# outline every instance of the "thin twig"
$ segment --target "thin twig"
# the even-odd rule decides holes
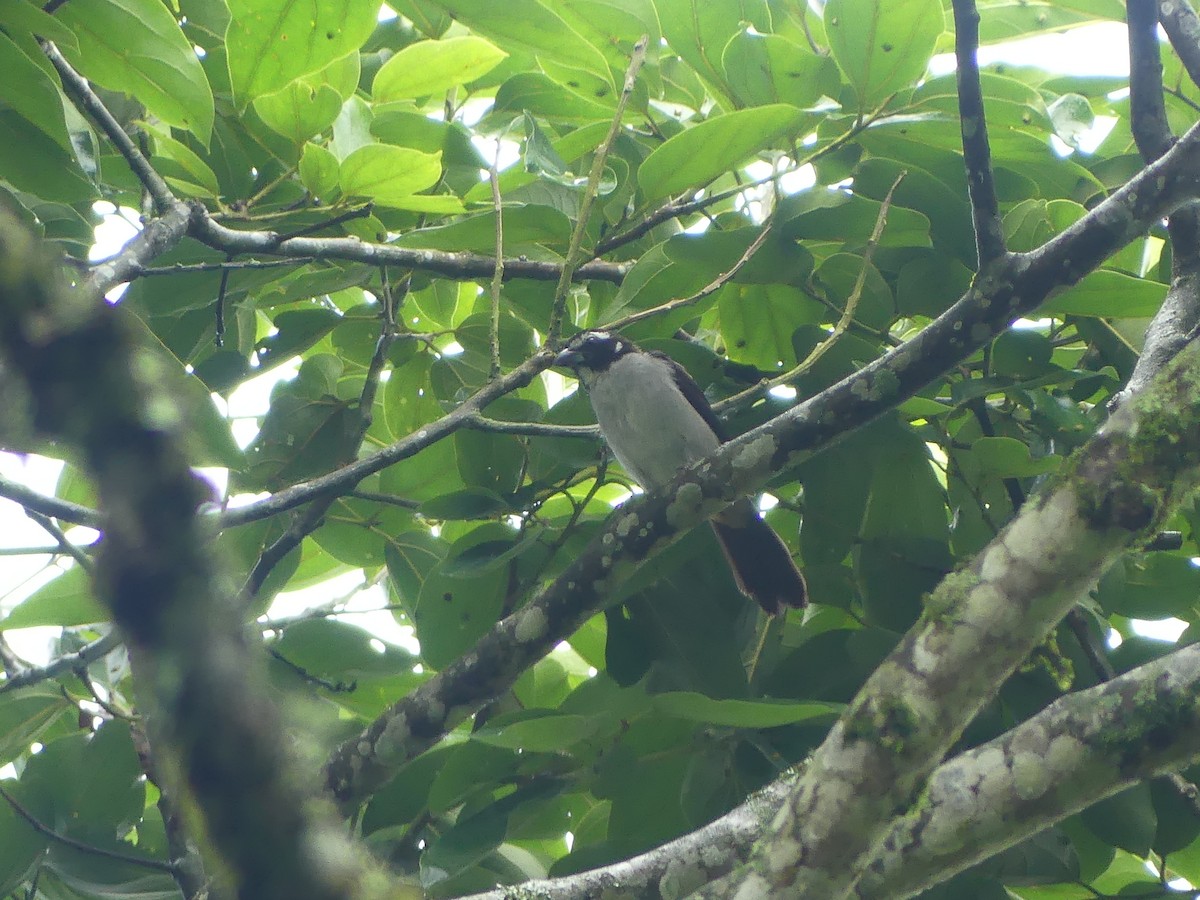
[[[0,684],[0,694],[57,678],[69,672],[83,670],[122,645],[121,633],[114,629],[74,652],[57,658],[42,666],[21,670]]]
[[[14,812],[41,835],[64,845],[85,853],[170,874],[174,873],[174,865],[170,862],[123,853],[94,846],[61,834],[40,821],[5,789],[0,786],[0,798],[7,802]]]
[[[636,312],[610,323],[605,326],[617,332],[633,324],[655,316],[662,315],[696,303],[710,296],[723,287],[744,267],[763,245],[772,231],[772,224],[767,222],[759,233],[731,268],[719,274],[713,281],[690,296],[671,300],[652,308]]]
[[[514,435],[552,437],[597,438],[601,435],[597,426],[581,425],[558,425],[530,422],[510,422],[492,419],[476,414],[467,418],[463,427],[478,431]]]
[[[794,173],[843,146],[874,122],[877,116],[873,116],[863,123],[856,124],[827,144],[803,157],[796,157],[792,166],[764,177],[740,184],[734,187],[702,197],[695,197],[690,200],[675,199],[667,202],[624,231],[609,236],[598,242],[594,250],[595,257],[602,256],[643,236],[655,227],[667,221],[707,209],[713,205],[742,194],[750,189],[779,181],[782,177]],[[688,196],[693,196],[696,192],[688,191]]]
[[[582,261],[581,247],[590,215],[591,208],[598,191],[607,156],[617,137],[625,108],[636,84],[636,78],[645,59],[648,37],[644,34],[634,46],[622,89],[608,134],[595,153],[587,184],[581,198],[577,220],[570,241],[554,297],[547,332],[547,343],[551,346],[558,341],[561,333],[569,289],[575,273]]]
[[[85,78],[73,69],[52,41],[42,40],[41,44],[42,50],[59,74],[65,91],[78,106],[92,118],[112,143],[152,198],[157,212],[163,213],[179,202],[164,179],[155,170],[130,137],[92,89]]]
[[[71,557],[86,573],[91,574],[94,567],[93,560],[80,548],[69,541],[63,531],[48,517],[38,512],[26,509],[26,515],[50,535],[57,543],[60,551]]]
[[[714,409],[719,412],[758,396],[773,388],[790,383],[811,369],[849,328],[853,320],[865,286],[865,281],[885,226],[894,194],[907,172],[901,170],[881,204],[872,232],[865,246],[860,269],[853,288],[840,317],[830,334],[809,353],[806,358],[789,371],[765,380],[714,405]]]
[[[355,490],[350,492],[347,496],[354,498],[396,506],[407,509],[420,509],[421,501],[414,500],[393,495],[369,491]]]
[[[340,496],[339,492],[331,491],[315,497],[309,506],[295,516],[286,531],[262,552],[246,580],[239,595],[238,602],[240,609],[248,608],[257,596],[271,571],[309,535],[321,525],[327,512]],[[396,337],[395,303],[385,267],[383,271],[383,307],[380,318],[380,332],[359,399],[359,421],[357,438],[353,443],[353,449],[347,452],[347,458],[351,459],[356,455],[373,421],[373,407],[387,358],[387,351]],[[404,290],[406,294],[411,279],[405,279]]]
[[[493,380],[499,376],[501,369],[499,332],[501,295],[504,271],[503,251],[504,247],[503,212],[498,170],[501,147],[501,139],[497,137],[495,158],[489,169],[489,178],[495,215],[495,267],[490,289],[491,298],[489,339],[491,360],[490,364],[489,379]]]
[[[979,43],[979,15],[974,0],[952,0],[956,32],[955,49],[957,64],[958,101],[969,196],[975,232],[979,270],[983,270],[988,264],[1004,255],[1006,249],[993,178],[990,148],[979,74],[977,54]]]
[[[352,220],[368,217],[373,213],[373,203],[369,203],[321,221],[279,236],[280,242],[315,233]]]
[[[185,264],[181,262],[166,266],[150,267],[152,266],[138,267],[134,273],[136,277],[168,276],[189,273],[199,273],[229,270],[247,270],[266,269],[297,266],[313,262],[315,257],[295,257],[286,259],[268,260],[251,260]]]
[[[102,521],[100,513],[85,506],[38,493],[24,484],[0,477],[0,497],[14,501],[26,509],[62,521],[98,528]]]

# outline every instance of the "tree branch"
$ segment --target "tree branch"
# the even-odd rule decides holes
[[[451,252],[428,249],[411,249],[389,244],[368,243],[353,237],[332,238],[284,237],[272,231],[244,231],[228,228],[214,221],[201,204],[193,203],[190,235],[210,247],[231,254],[249,253],[263,255],[356,261],[376,266],[390,265],[435,273],[462,280],[488,279],[493,276],[496,265],[494,258],[467,252]],[[504,280],[518,278],[557,282],[563,271],[563,264],[518,258],[504,260]],[[574,281],[597,280],[620,284],[632,264],[594,261],[580,266],[571,274]]]
[[[957,65],[956,74],[964,159],[977,248],[978,268],[981,272],[990,262],[1001,257],[1006,251],[992,171],[990,148],[977,59],[979,15],[974,0],[953,0],[952,4],[956,30],[955,49]]]
[[[96,264],[82,287],[90,296],[99,299],[115,287],[146,273],[144,265],[178,244],[186,234],[191,218],[191,211],[187,204],[176,201],[160,216],[145,222],[142,228],[114,257]]]
[[[169,862],[108,849],[83,842],[62,834],[41,822],[10,793],[0,786],[0,798],[8,804],[10,808],[36,832],[49,839],[84,853],[137,866],[155,871],[173,874],[174,866]]]
[[[306,509],[296,514],[287,530],[263,552],[252,569],[240,593],[238,607],[247,609],[257,596],[270,573],[291,551],[299,547],[305,538],[320,526],[326,513],[340,494],[326,493],[314,499]],[[347,453],[351,459],[357,454],[373,420],[373,410],[379,384],[386,364],[387,352],[397,336],[394,300],[386,268],[383,271],[383,299],[380,317],[380,333],[365,377],[358,404],[359,419],[356,437]]]
[[[1175,0],[1169,4],[1163,4],[1159,12],[1161,23],[1172,45],[1193,82],[1200,86],[1200,19],[1188,0]]]
[[[1168,217],[1168,231],[1172,252],[1172,280],[1167,295],[1146,331],[1142,351],[1126,386],[1109,401],[1110,409],[1114,409],[1140,390],[1179,352],[1200,322],[1200,205],[1192,203],[1178,209]],[[1175,141],[1168,124],[1163,97],[1162,72],[1158,34],[1158,13],[1156,0],[1131,0],[1127,5],[1128,33],[1131,64],[1130,89],[1131,128],[1143,160],[1149,162],[1161,156]]]
[[[158,395],[157,357],[142,350],[126,312],[64,288],[57,267],[15,217],[0,212],[0,354],[9,373],[22,379],[31,397],[35,428],[76,451],[93,479],[106,512],[104,541],[97,562],[96,588],[129,645],[143,658],[149,678],[143,683],[154,704],[152,722],[176,752],[207,821],[209,836],[240,880],[262,898],[309,897],[336,900],[354,896],[369,873],[332,820],[319,815],[290,772],[281,728],[266,693],[257,655],[251,653],[211,548],[211,534],[195,512],[203,497],[187,465],[170,398]]]
[[[1200,428],[1190,396],[1200,388],[1200,345],[1192,342],[1147,390],[1133,399],[1071,459],[1061,476],[1023,510],[965,569],[945,578],[928,600],[921,619],[869,679],[812,758],[784,812],[773,821],[748,865],[727,882],[702,889],[697,897],[728,896],[724,891],[752,886],[767,894],[784,890],[801,896],[844,897],[879,850],[895,810],[921,811],[917,799],[929,775],[965,727],[1056,622],[1128,546],[1149,536],[1194,486],[1200,473]],[[1033,796],[1041,796],[1052,784],[1046,780]],[[1040,768],[1045,765],[1043,754],[1034,750]]]
[[[152,199],[157,212],[165,213],[179,202],[165,181],[154,169],[138,147],[92,89],[86,79],[75,71],[52,42],[43,40],[40,47],[60,76],[64,89],[74,102],[97,124],[126,162]]]
[[[895,822],[879,853],[853,894],[862,900],[906,897],[926,889],[1114,793],[1145,780],[1192,764],[1200,755],[1200,646],[1193,645],[1122,675],[1111,682],[1064,697],[1005,734],[948,760],[934,771],[920,809]],[[521,888],[544,900],[599,900],[619,886],[623,897],[652,900],[682,896],[690,885],[717,880],[749,857],[753,843],[783,805],[805,770],[801,767],[787,773],[724,816],[698,830],[631,859],[565,877],[524,883]],[[504,900],[504,888],[462,898],[466,900]],[[1166,729],[1169,741],[1157,738]]]
[[[1147,779],[1171,773],[1194,763],[1200,755],[1200,647],[1192,645],[1091,689],[1066,696],[999,738],[961,754],[936,769],[921,804],[894,825],[879,854],[857,886],[853,896],[881,900],[913,896],[988,858],[1099,801]]]
[[[391,776],[400,765],[422,752],[489,699],[507,689],[518,676],[605,604],[613,589],[643,561],[660,552],[679,535],[737,499],[761,488],[773,474],[796,464],[812,452],[889,411],[1004,330],[1014,320],[1035,310],[1053,291],[1077,281],[1123,245],[1184,202],[1200,194],[1196,154],[1200,133],[1198,125],[1165,155],[1036,252],[1007,255],[960,300],[917,335],[835,385],[719,449],[711,458],[683,472],[670,486],[628,502],[567,570],[532,602],[500,622],[466,654],[392,706],[361,734],[336,750],[326,765],[326,787],[345,809],[355,805]],[[542,367],[550,361],[540,355],[530,362]]]
[[[100,527],[103,518],[99,512],[84,506],[39,493],[22,484],[0,477],[0,496],[16,502],[28,511],[36,512],[51,518],[66,522],[94,527]]]
[[[121,646],[122,642],[121,634],[114,630],[74,652],[57,658],[43,666],[24,670],[12,675],[0,684],[0,695],[13,690],[46,681],[86,667]]]

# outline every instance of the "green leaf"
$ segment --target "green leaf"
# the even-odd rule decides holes
[[[45,854],[50,838],[39,833],[7,803],[0,803],[0,892],[7,896],[14,892],[33,871],[38,858]]]
[[[771,15],[767,3],[762,0],[734,3],[720,3],[707,0],[655,0],[664,36],[671,49],[685,61],[693,73],[719,94],[727,94],[722,63],[722,52],[730,42],[750,24],[760,33],[771,33]],[[703,102],[696,104],[694,108],[699,109]]]
[[[509,574],[500,567],[470,578],[462,578],[450,575],[439,565],[433,568],[423,584],[412,617],[423,658],[435,669],[443,668],[463,654],[500,619]]]
[[[602,52],[584,38],[559,15],[556,4],[544,3],[537,0],[507,0],[502,5],[490,0],[427,0],[429,6],[443,9],[473,32],[491,40],[501,47],[516,45],[565,64],[610,77],[610,66]]]
[[[59,626],[66,627],[107,622],[111,616],[95,597],[90,578],[80,566],[74,566],[39,589],[11,610],[0,623],[6,629],[40,626]]]
[[[1085,810],[1079,815],[1086,826],[1105,842],[1142,857],[1146,856],[1150,849],[1154,838],[1157,822],[1148,784],[1143,783],[1101,801]]]
[[[803,323],[818,324],[829,316],[826,309],[797,288],[784,285],[748,285],[734,284],[721,291],[718,302],[721,330],[730,359],[751,365],[770,373],[792,368],[797,363],[791,334]]]
[[[1094,126],[1095,114],[1087,98],[1077,94],[1064,94],[1049,105],[1048,111],[1056,133],[1060,139],[1070,146],[1078,149],[1080,142]]]
[[[299,163],[299,174],[305,186],[314,196],[327,201],[338,190],[339,164],[337,159],[328,149],[310,142],[305,144]]]
[[[591,735],[600,726],[596,720],[580,715],[546,715],[500,725],[491,725],[478,730],[471,735],[470,739],[494,746],[529,752],[557,752],[566,750]]]
[[[598,118],[611,118],[611,109],[557,82],[540,72],[517,73],[505,82],[497,92],[494,107],[494,112],[519,115],[527,112],[550,120],[588,123]]]
[[[79,50],[63,48],[64,57],[90,79],[111,90],[132,95],[155,116],[171,126],[191,131],[202,143],[207,144],[213,128],[214,102],[209,82],[192,45],[183,34],[177,22],[165,5],[157,0],[96,0],[80,4],[67,3],[56,12],[56,17],[71,28],[79,38]]]
[[[840,713],[842,706],[838,704],[815,702],[798,703],[794,702],[765,700],[715,699],[695,692],[674,692],[655,695],[652,699],[654,709],[660,714],[713,725],[746,728],[768,728],[808,721],[830,721]]]
[[[221,190],[216,176],[210,167],[189,147],[173,138],[163,129],[150,126],[146,129],[153,135],[155,155],[153,161],[161,174],[177,189],[186,194],[214,199],[220,195]]]
[[[4,73],[0,81],[0,99],[30,123],[40,129],[66,151],[72,150],[59,92],[54,83],[44,70],[32,60],[4,33],[0,31],[0,72]]]
[[[489,72],[509,54],[483,38],[471,35],[438,40],[420,41],[403,48],[384,64],[376,75],[372,87],[372,95],[376,103],[405,99],[414,99],[440,93],[458,85],[463,85]]]
[[[975,464],[984,472],[1000,478],[1016,478],[1031,477],[1057,471],[1062,460],[1060,456],[1054,454],[1033,458],[1027,445],[1015,439],[1006,437],[981,437],[971,445],[971,455]]]
[[[1100,580],[1095,597],[1106,612],[1137,618],[1160,619],[1176,616],[1191,619],[1196,598],[1200,593],[1200,569],[1187,557],[1165,553],[1127,554],[1111,567]]]
[[[795,135],[808,117],[803,111],[782,103],[733,112],[707,120],[674,136],[652,152],[643,162],[638,172],[638,181],[646,203],[705,183],[740,164],[781,137]]]
[[[313,85],[301,80],[290,84],[278,92],[257,98],[254,102],[254,108],[267,126],[298,145],[333,124],[342,107],[343,99],[333,87],[325,84]]]
[[[28,34],[54,41],[60,48],[67,47],[78,50],[78,42],[74,33],[53,15],[44,11],[39,4],[25,0],[17,0],[0,4],[0,25],[11,34]]]
[[[339,178],[342,190],[346,195],[366,198],[382,205],[405,209],[413,209],[412,202],[430,198],[413,198],[416,192],[432,187],[441,175],[441,153],[425,153],[407,148],[383,144],[368,144],[349,154],[341,163]]]
[[[96,188],[84,174],[76,158],[42,130],[10,109],[0,109],[0,132],[5,136],[0,142],[0,178],[19,190],[28,192],[43,200],[73,203],[92,200],[96,195]]]
[[[1152,316],[1161,305],[1167,291],[1167,285],[1146,279],[1137,278],[1106,269],[1099,269],[1085,276],[1080,282],[1057,293],[1038,309],[1040,313],[1048,315],[1072,315],[1111,318],[1144,318]]]
[[[446,555],[449,546],[446,542],[425,531],[406,531],[392,539],[384,549],[390,581],[400,599],[410,609],[414,608],[422,586],[431,571]]]
[[[78,710],[63,693],[50,685],[40,685],[11,691],[0,695],[0,765],[4,765],[27,752],[33,743],[42,739],[45,733],[68,721],[73,728],[78,716]]]
[[[829,0],[824,9],[824,20],[833,57],[857,92],[860,110],[872,109],[902,89],[913,85],[924,74],[938,39],[944,29],[944,16],[940,0]]]
[[[279,3],[272,0],[229,0],[231,17],[226,37],[231,86],[240,108],[260,96],[278,91],[296,79],[317,71],[361,46],[375,29],[379,6],[372,0],[346,0],[340,3],[310,5]]]
[[[816,103],[823,94],[835,95],[838,83],[837,71],[827,57],[819,56],[810,49],[778,35],[741,31],[726,45],[722,57],[722,65],[730,90],[743,105],[750,106],[783,103],[798,107],[808,107]]]
[[[292,82],[278,92],[256,98],[254,102],[255,111],[267,126],[298,144],[328,128],[336,119],[342,107],[343,101],[352,95],[358,83],[360,72],[360,57],[356,51],[331,63],[322,70]]]

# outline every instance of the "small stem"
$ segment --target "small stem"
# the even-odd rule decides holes
[[[581,201],[577,222],[571,236],[566,257],[555,292],[547,335],[547,343],[551,345],[557,342],[561,334],[568,293],[575,271],[582,262],[581,248],[592,205],[597,194],[607,156],[618,135],[623,114],[636,83],[637,75],[645,59],[648,37],[644,34],[635,45],[625,77],[623,89],[618,101],[609,131],[605,139],[597,149]]]

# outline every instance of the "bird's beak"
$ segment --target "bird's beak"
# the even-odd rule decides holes
[[[555,367],[576,368],[582,361],[582,356],[577,350],[571,349],[565,349],[556,356],[553,364]]]

